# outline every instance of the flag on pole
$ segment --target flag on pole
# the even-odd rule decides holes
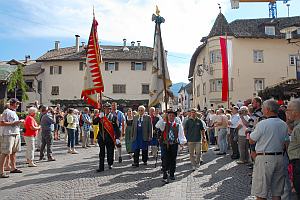
[[[222,58],[222,101],[228,101],[229,80],[228,73],[228,64],[227,49],[227,45],[226,38],[220,37],[221,54]]]
[[[153,59],[152,74],[152,78],[150,86],[150,90],[149,107],[154,106],[163,101],[163,95],[172,84],[169,74],[167,64],[166,53],[164,49],[161,34],[160,24],[164,22],[164,18],[159,15],[159,11],[157,7],[156,14],[157,15],[153,14],[152,19],[156,23],[155,25],[154,46]]]
[[[96,108],[100,108],[100,103],[99,98],[104,90],[104,86],[101,72],[100,67],[102,60],[98,39],[97,29],[98,23],[95,18],[95,16],[94,16],[88,43],[87,47],[86,64],[86,69],[84,79],[84,87],[82,91],[81,97],[89,104]]]

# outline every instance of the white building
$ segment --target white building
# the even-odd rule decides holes
[[[141,46],[139,41],[137,46],[133,41],[130,46],[126,46],[126,40],[124,39],[124,46],[108,46],[100,45],[103,62],[100,66],[104,85],[104,99],[114,100],[134,107],[143,104],[148,104],[149,92],[149,87],[151,79],[152,64],[153,48]],[[54,99],[57,103],[61,101],[68,102],[79,102],[81,98],[81,93],[83,86],[83,80],[85,71],[86,47],[83,43],[80,47],[76,48],[76,46],[63,48],[60,48],[60,43],[56,40],[55,48],[49,51],[37,59],[37,62],[41,63],[41,67],[43,71],[42,92],[41,103],[49,105],[53,105]]]

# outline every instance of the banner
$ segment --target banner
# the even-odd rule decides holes
[[[228,89],[229,91],[228,85],[229,87],[228,66],[227,49],[226,39],[221,37],[220,38],[221,53],[222,59],[222,101],[228,101]]]

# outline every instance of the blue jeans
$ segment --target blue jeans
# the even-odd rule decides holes
[[[220,149],[220,153],[226,153],[227,151],[227,144],[228,146],[226,138],[227,134],[227,128],[221,128],[220,130],[219,128],[218,139],[218,144]]]
[[[68,136],[68,147],[74,148],[75,140],[75,129],[71,129],[67,128]]]

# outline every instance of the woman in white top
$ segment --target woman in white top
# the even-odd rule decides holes
[[[248,109],[246,106],[242,106],[239,110],[240,120],[239,120],[237,128],[238,132],[238,144],[240,156],[240,160],[236,162],[239,164],[243,164],[249,162],[249,156],[248,147],[249,145],[246,138],[246,134],[247,126],[245,126],[244,121],[248,122],[248,121],[250,118],[248,114]]]

